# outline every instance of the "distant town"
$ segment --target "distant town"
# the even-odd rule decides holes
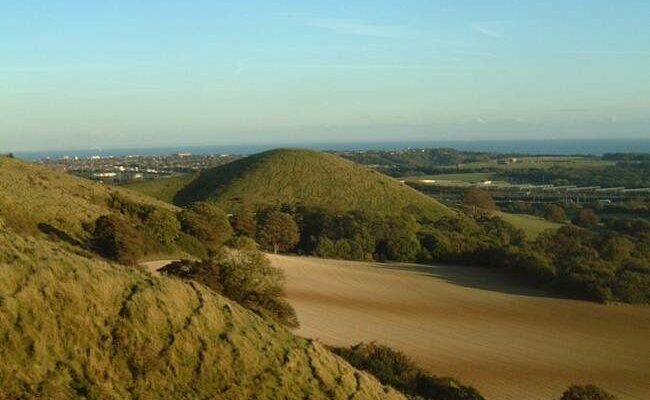
[[[85,158],[64,156],[57,159],[45,158],[38,162],[53,169],[65,172],[85,178],[112,184],[122,184],[140,181],[169,177],[193,172],[225,164],[241,157],[242,156],[227,154],[196,155],[186,152],[168,155],[146,156],[135,155],[119,156],[93,156]]]

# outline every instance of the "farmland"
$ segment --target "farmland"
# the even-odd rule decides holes
[[[334,345],[348,345],[363,341],[377,341],[403,351],[435,374],[453,376],[476,387],[489,399],[553,399],[570,383],[595,382],[616,394],[621,400],[637,400],[650,398],[650,345],[646,339],[650,328],[650,308],[642,306],[604,305],[546,297],[544,293],[523,287],[487,270],[464,267],[420,267],[392,264],[362,263],[271,255],[272,262],[286,272],[288,298],[297,311],[302,326],[296,333]]]

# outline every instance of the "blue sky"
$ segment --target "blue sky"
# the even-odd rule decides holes
[[[0,1],[0,150],[25,150],[266,142],[468,139],[650,137],[650,3],[646,1],[555,0],[541,1],[251,1]]]

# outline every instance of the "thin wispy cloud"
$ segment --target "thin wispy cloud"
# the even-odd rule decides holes
[[[487,52],[464,50],[458,49],[460,50],[455,50],[455,54],[463,56],[476,57],[481,58],[488,57],[492,57],[495,55],[494,54]]]
[[[494,39],[503,39],[504,35],[500,29],[500,23],[491,21],[486,21],[482,22],[479,22],[472,25],[472,29],[477,32],[484,36]]]
[[[554,109],[550,110],[551,112],[558,113],[582,113],[592,111],[591,109],[587,108],[560,108],[558,109]]]
[[[440,72],[451,72],[455,73],[470,72],[474,72],[486,70],[486,68],[469,67],[453,65],[447,66],[439,66],[423,64],[304,64],[302,65],[295,65],[301,68],[328,69],[353,70],[404,70],[417,71]]]
[[[372,24],[348,20],[331,18],[308,18],[303,21],[305,25],[330,31],[338,34],[386,38],[400,38],[406,35],[405,31],[395,26]]]
[[[574,51],[568,51],[562,52],[562,54],[569,55],[574,55],[597,56],[614,56],[637,55],[650,55],[650,51],[629,51],[607,50],[576,50]]]

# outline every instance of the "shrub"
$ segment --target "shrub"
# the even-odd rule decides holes
[[[131,200],[119,193],[113,193],[108,200],[108,206],[124,215],[138,218],[143,221],[145,220],[147,215],[155,209],[153,206],[139,203]]]
[[[96,220],[92,240],[92,246],[100,255],[124,264],[131,265],[136,264],[138,260],[142,255],[143,241],[143,236],[124,219],[116,215],[108,215],[100,217]]]
[[[644,271],[633,267],[638,261],[632,261],[622,270],[617,274],[617,278],[613,285],[613,292],[617,299],[630,303],[637,304],[643,304],[650,303],[650,271]]]
[[[414,262],[422,249],[417,234],[420,229],[420,227],[413,217],[406,215],[400,217],[390,218],[380,222],[374,229],[378,238],[376,248],[376,253],[379,259],[389,260],[403,262]]]
[[[183,232],[181,232],[176,240],[176,246],[180,249],[188,254],[193,256],[199,259],[204,259],[208,257],[208,252],[204,245],[195,237],[187,234]]]
[[[144,231],[147,232],[150,237],[154,239],[163,246],[170,247],[177,239],[180,233],[180,224],[176,216],[173,212],[160,208],[156,208],[146,216],[144,223]]]
[[[365,260],[365,255],[362,246],[356,241],[348,239],[331,240],[326,237],[321,237],[317,245],[315,252],[319,257],[329,258],[351,260]]]
[[[592,385],[573,385],[568,388],[563,394],[560,400],[616,400],[616,397],[602,389],[596,386]]]
[[[280,251],[287,251],[293,248],[300,240],[300,235],[297,223],[290,214],[272,210],[261,214],[258,220],[257,237],[258,242],[266,249],[271,250],[276,254]]]
[[[545,207],[544,212],[544,218],[550,221],[555,222],[566,222],[567,218],[564,210],[565,209],[558,205],[552,204]]]
[[[537,285],[543,285],[549,283],[555,278],[556,272],[555,268],[548,258],[539,253],[530,250],[526,251],[521,251],[512,253],[507,257],[506,266],[517,275],[522,276],[527,280]]]
[[[605,260],[616,262],[621,262],[630,258],[635,250],[635,246],[633,242],[624,236],[617,235],[606,239],[600,249],[600,253]]]
[[[233,232],[227,214],[217,206],[211,203],[205,202],[196,202],[185,209],[178,215],[183,232],[196,237],[210,251],[216,251],[226,242],[232,237]]]
[[[372,343],[367,344],[361,343],[349,348],[334,348],[333,351],[350,363],[354,367],[368,372],[375,376],[382,384],[389,385],[409,395],[424,399],[447,400],[485,400],[474,388],[462,385],[453,379],[433,376],[421,369],[404,354],[389,347]]]
[[[576,217],[572,221],[574,224],[585,228],[589,228],[595,226],[598,222],[598,217],[592,209],[582,209]]]
[[[244,236],[254,238],[256,234],[257,229],[254,215],[251,211],[244,210],[233,215],[231,219],[231,224],[233,228],[234,232],[237,236]]]
[[[298,321],[294,310],[284,298],[284,276],[281,270],[273,268],[267,258],[260,252],[255,249],[254,243],[248,242],[238,242],[240,249],[223,248],[214,256],[210,259],[202,261],[189,261],[185,260],[173,263],[161,269],[161,273],[194,280],[239,303],[259,315],[276,321],[290,327],[298,327]]]

